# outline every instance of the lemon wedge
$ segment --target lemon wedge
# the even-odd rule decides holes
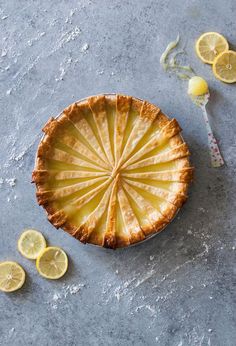
[[[207,83],[202,77],[198,76],[194,76],[189,80],[188,89],[188,94],[191,95],[196,96],[200,96],[205,94],[208,93],[208,85]]]
[[[66,272],[68,268],[68,258],[66,254],[61,248],[55,247],[47,247],[39,256],[36,261],[36,266],[38,271],[40,275],[48,279],[58,279],[62,277]]]
[[[21,254],[25,257],[29,259],[35,259],[38,257],[42,250],[46,249],[46,242],[44,237],[41,233],[37,231],[32,229],[28,229],[23,232],[20,237],[18,241],[18,249]]]
[[[25,272],[23,268],[17,263],[15,262],[8,261],[4,262],[0,262],[0,291],[7,292],[12,292],[17,290],[21,288],[23,285],[25,281]]]
[[[197,39],[196,46],[195,46],[198,57],[204,62],[209,64],[213,64],[214,59],[221,53],[228,50],[229,46],[227,41],[221,34],[214,32],[208,32],[203,34]]]
[[[235,83],[236,81],[236,52],[234,51],[228,50],[230,51],[223,52],[217,56],[218,57],[214,60],[213,67],[213,72],[216,78],[226,83]]]

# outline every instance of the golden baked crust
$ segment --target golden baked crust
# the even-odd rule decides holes
[[[181,129],[176,119],[170,119],[156,106],[147,102],[129,96],[119,95],[100,95],[91,97],[68,106],[57,118],[50,118],[43,128],[44,136],[38,147],[35,169],[32,174],[32,181],[36,184],[38,204],[43,206],[47,212],[49,221],[57,228],[61,227],[77,239],[84,243],[91,243],[110,248],[124,247],[141,241],[152,234],[160,231],[170,222],[187,198],[188,187],[193,177],[193,170],[189,162],[189,148],[180,135]]]

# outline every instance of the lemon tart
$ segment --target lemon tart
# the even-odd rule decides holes
[[[69,106],[57,118],[50,118],[43,129],[44,136],[39,144],[35,166],[32,176],[32,181],[36,184],[38,204],[43,206],[47,212],[49,221],[57,228],[62,228],[83,243],[90,243],[110,248],[124,247],[141,241],[153,234],[161,231],[173,218],[179,209],[186,200],[188,187],[193,175],[193,169],[190,165],[189,158],[190,153],[187,145],[180,134],[181,129],[176,119],[170,119],[155,105],[133,97],[116,94],[105,94],[86,98]]]

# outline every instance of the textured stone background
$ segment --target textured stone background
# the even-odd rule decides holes
[[[202,1],[100,0],[61,1],[51,0],[0,0],[0,99],[1,103],[0,130],[1,143],[0,148],[0,260],[10,259],[19,261],[27,271],[27,281],[23,289],[14,294],[0,294],[0,345],[69,345],[101,345],[220,346],[234,346],[236,342],[235,305],[235,231],[236,215],[235,211],[236,129],[236,85],[225,85],[214,79],[210,67],[203,64],[196,58],[193,47],[195,39],[204,31],[219,31],[225,35],[233,47],[236,43],[236,1]],[[77,99],[102,92],[121,92],[146,99],[158,105],[168,114],[177,118],[184,129],[184,136],[191,148],[193,164],[196,168],[196,178],[190,192],[190,198],[172,224],[162,233],[146,243],[126,250],[112,251],[82,245],[63,231],[55,229],[47,222],[44,211],[36,204],[34,187],[30,183],[36,149],[41,135],[40,130],[47,119]],[[197,72],[208,80],[212,96],[208,109],[227,165],[221,169],[210,168],[207,146],[207,138],[199,110],[190,102],[186,93],[186,84],[163,72],[159,64],[159,57],[168,42],[176,37],[178,31],[188,54],[185,59],[190,62]],[[34,264],[17,254],[16,243],[19,235],[24,227],[33,227],[43,231],[49,243],[62,246],[70,256],[70,270],[63,280],[56,282],[47,281],[37,275]]]

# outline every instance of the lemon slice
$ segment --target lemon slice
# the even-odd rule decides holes
[[[40,252],[46,248],[46,243],[45,239],[41,233],[35,230],[31,229],[27,230],[25,230],[21,235],[18,241],[18,249],[21,254],[25,257],[29,259],[35,259],[39,256]]]
[[[234,51],[228,50],[230,51],[223,52],[214,60],[213,67],[213,72],[216,78],[226,83],[235,83],[236,81],[236,52]]]
[[[23,285],[25,281],[25,272],[21,266],[17,263],[15,262],[8,261],[4,262],[0,262],[0,290],[4,292],[12,292],[17,290],[21,288]]]
[[[58,279],[62,277],[66,272],[68,267],[68,258],[66,254],[61,248],[55,247],[47,247],[39,256],[36,261],[36,266],[38,271],[40,275],[48,279]]]
[[[221,35],[219,33],[213,32],[209,32],[202,34],[197,41],[195,46],[198,57],[204,62],[209,64],[213,64],[214,59],[221,53],[229,49],[228,43],[226,39]]]

